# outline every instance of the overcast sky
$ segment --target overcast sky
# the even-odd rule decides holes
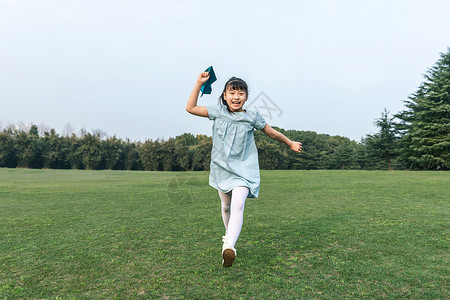
[[[0,126],[18,122],[39,124],[43,123],[61,133],[67,123],[77,130],[84,128],[88,131],[100,129],[118,137],[139,140],[174,137],[186,132],[211,135],[212,122],[206,118],[192,116],[185,111],[187,99],[200,72],[213,65],[218,79],[213,85],[213,93],[199,99],[199,105],[215,105],[225,82],[232,76],[242,77],[250,87],[249,109],[260,110],[270,125],[286,129],[307,130],[348,137],[358,141],[364,136],[377,130],[373,123],[385,108],[394,114],[404,108],[403,100],[416,91],[426,72],[450,46],[450,0],[402,0],[230,1],[200,1],[178,0],[174,1],[54,0],[0,0]]]

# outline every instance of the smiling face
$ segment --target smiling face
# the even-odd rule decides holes
[[[230,111],[235,112],[243,112],[243,106],[245,102],[247,99],[247,94],[245,90],[241,89],[235,89],[230,85],[228,85],[224,93],[223,98],[227,103],[230,110]]]

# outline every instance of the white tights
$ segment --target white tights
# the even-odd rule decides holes
[[[248,187],[242,186],[238,186],[230,192],[226,193],[219,191],[219,196],[221,200],[222,214],[224,224],[226,231],[226,235],[228,239],[228,244],[233,247],[234,247],[241,231],[243,222],[243,217],[246,198],[247,198],[249,191]]]

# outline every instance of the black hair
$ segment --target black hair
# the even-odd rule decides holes
[[[228,106],[228,105],[225,99],[224,100],[224,95],[227,89],[227,87],[232,90],[242,90],[246,92],[247,98],[248,99],[249,92],[247,83],[243,80],[241,78],[233,77],[226,82],[222,93],[218,100],[219,103],[221,103],[227,107],[228,112],[233,113]]]

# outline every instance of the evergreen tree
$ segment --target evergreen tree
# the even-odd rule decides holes
[[[379,128],[379,132],[373,135],[368,135],[365,141],[367,149],[369,155],[375,158],[383,159],[387,164],[389,169],[392,170],[392,159],[395,158],[397,151],[397,138],[393,121],[394,117],[389,117],[389,113],[385,108],[382,114],[381,118],[377,119],[374,124]]]
[[[329,169],[342,169],[340,170],[349,169],[355,169],[359,167],[357,163],[356,154],[356,145],[357,143],[347,138],[339,136],[335,136],[335,137],[330,138],[335,140],[336,142],[333,153],[330,157],[330,162]]]
[[[424,76],[426,81],[422,83],[416,92],[405,101],[406,109],[395,116],[402,121],[395,127],[402,133],[401,150],[401,158],[413,167],[424,169],[450,169],[450,47],[446,53],[442,53],[440,58],[434,66],[432,66]]]
[[[374,160],[369,156],[366,145],[366,139],[364,138],[363,137],[360,143],[356,143],[356,149],[355,153],[356,163],[357,168],[366,169],[375,169],[374,166]],[[376,160],[379,161],[379,159]]]

